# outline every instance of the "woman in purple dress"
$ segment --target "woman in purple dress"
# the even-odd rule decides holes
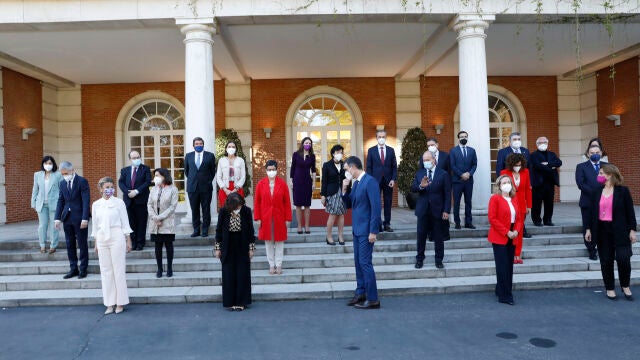
[[[310,226],[309,222],[310,214],[310,208],[314,183],[313,179],[316,177],[316,170],[315,165],[316,159],[313,150],[311,138],[306,137],[302,139],[299,149],[293,154],[290,174],[293,196],[293,201],[296,208],[297,230],[298,234],[302,234],[302,215],[304,206],[304,219],[305,233],[310,235]]]

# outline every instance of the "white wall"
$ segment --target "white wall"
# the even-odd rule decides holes
[[[6,224],[6,199],[5,176],[5,161],[4,138],[4,125],[3,98],[3,82],[2,69],[0,66],[0,224]]]
[[[402,142],[408,130],[414,127],[421,127],[422,122],[421,117],[420,78],[414,78],[412,79],[397,79],[395,83],[396,113],[396,134],[397,138],[396,147],[396,153],[398,164],[400,161],[400,156],[402,149]],[[404,195],[399,194],[398,201],[398,205],[402,207],[407,207]]]
[[[79,86],[72,88],[59,88],[45,83],[42,87],[43,102],[42,106],[43,110],[43,151],[45,155],[52,155],[58,164],[64,161],[68,161],[72,163],[76,171],[81,175],[83,174],[82,139],[81,116],[81,90]]]

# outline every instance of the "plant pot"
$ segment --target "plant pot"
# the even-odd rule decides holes
[[[409,192],[405,194],[405,197],[408,207],[413,210],[415,209],[418,196],[419,196],[418,193],[413,192]]]

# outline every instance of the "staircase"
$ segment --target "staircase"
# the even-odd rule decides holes
[[[480,291],[493,291],[495,283],[495,272],[492,249],[486,238],[487,228],[451,231],[452,239],[445,243],[445,269],[437,270],[433,263],[433,246],[429,242],[425,267],[418,270],[414,268],[416,231],[409,224],[391,233],[383,233],[376,244],[373,258],[380,295],[426,294]],[[346,246],[329,246],[325,244],[323,228],[318,228],[309,235],[291,234],[285,246],[284,271],[283,275],[269,275],[264,248],[260,241],[252,265],[252,291],[254,301],[335,298],[345,298],[352,295],[355,285],[352,247],[348,240]],[[0,306],[77,305],[102,304],[101,287],[97,257],[90,246],[89,277],[83,279],[62,280],[62,276],[68,271],[68,263],[63,240],[55,254],[40,254],[36,239],[0,241]],[[131,303],[172,303],[221,301],[221,265],[213,256],[211,239],[178,237],[175,242],[174,277],[156,279],[155,274],[156,268],[153,248],[149,246],[143,251],[127,254],[127,279]],[[528,227],[534,238],[525,239],[523,254],[524,264],[514,266],[514,290],[554,288],[602,286],[599,261],[589,261],[578,226]],[[640,270],[634,270],[632,274],[632,284],[640,284]],[[632,257],[632,268],[640,269],[640,260]]]

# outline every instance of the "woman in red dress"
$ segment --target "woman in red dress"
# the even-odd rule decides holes
[[[508,175],[515,190],[519,207],[517,210],[524,222],[526,215],[530,212],[532,204],[532,193],[529,173],[527,166],[525,157],[521,154],[517,153],[509,154],[505,161],[506,168],[501,171],[501,175]],[[521,254],[523,243],[523,236],[525,233],[524,228],[522,232],[514,241],[515,247],[515,252],[513,262],[515,264],[523,264]]]

